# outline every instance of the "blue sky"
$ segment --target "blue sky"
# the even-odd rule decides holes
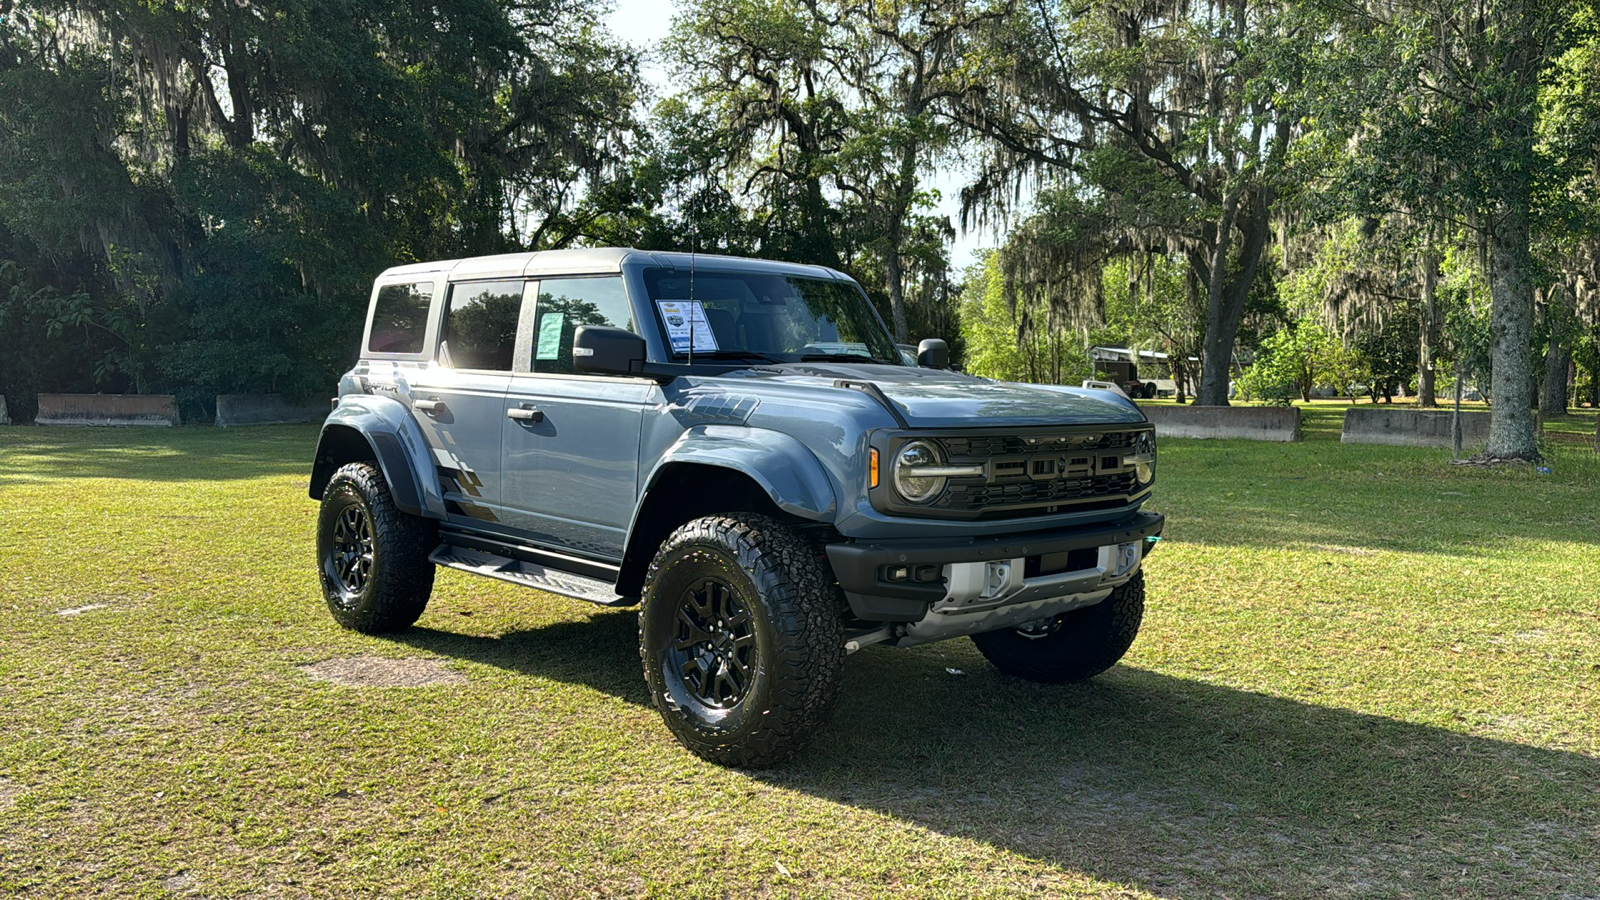
[[[631,45],[649,48],[667,33],[676,6],[671,0],[616,0],[609,22],[613,32]],[[934,181],[942,196],[942,201],[936,211],[946,215],[959,228],[959,192],[964,180],[964,172],[946,170]],[[951,251],[952,261],[958,271],[973,261],[975,250],[981,246],[992,246],[998,242],[991,234],[962,234],[958,234]],[[671,90],[664,71],[658,67],[647,67],[646,74],[655,84],[658,93],[668,94]]]

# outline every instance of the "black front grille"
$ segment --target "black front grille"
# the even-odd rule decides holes
[[[1125,504],[1138,488],[1134,473],[1126,458],[1140,431],[1108,431],[1087,433],[948,437],[939,439],[949,465],[984,464],[985,475],[950,478],[943,493],[930,508],[977,518],[1007,518],[1118,507]]]
[[[1134,477],[1130,474],[1113,475],[1048,481],[987,484],[977,479],[954,479],[935,506],[971,510],[980,510],[998,506],[1053,504],[1128,494],[1134,489]]]

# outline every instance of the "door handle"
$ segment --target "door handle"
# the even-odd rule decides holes
[[[544,421],[544,413],[535,406],[525,404],[519,407],[507,409],[507,418],[523,422],[537,423]]]
[[[445,408],[445,404],[441,401],[434,399],[426,399],[422,400],[414,400],[412,404],[414,408],[432,416]]]

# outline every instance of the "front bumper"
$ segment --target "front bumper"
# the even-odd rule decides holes
[[[830,544],[826,550],[835,575],[856,617],[870,622],[913,623],[925,621],[935,606],[952,613],[959,610],[963,618],[981,611],[1015,607],[1020,610],[1057,597],[1081,597],[1094,603],[1131,578],[1160,535],[1165,518],[1157,513],[1141,511],[1115,522],[1056,531],[1029,532],[992,537],[939,540],[877,540]],[[1075,550],[1087,564],[1045,574],[1028,575],[1044,561],[1071,558]],[[1095,551],[1091,561],[1081,551]]]

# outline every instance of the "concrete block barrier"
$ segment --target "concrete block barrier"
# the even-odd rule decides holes
[[[39,425],[96,426],[172,426],[180,424],[174,395],[74,394],[52,394],[40,393],[39,398],[39,410],[35,421]]]
[[[1300,410],[1293,407],[1214,407],[1147,405],[1140,408],[1155,426],[1158,438],[1229,438],[1281,442],[1295,442],[1301,440]]]
[[[1372,407],[1350,407],[1344,414],[1341,443],[1375,444],[1401,446],[1452,448],[1452,410]],[[1470,412],[1462,411],[1461,416],[1464,447],[1486,444],[1489,436],[1490,412]]]
[[[327,400],[307,402],[288,402],[279,394],[235,394],[231,395],[219,395],[216,399],[215,425],[219,427],[316,422],[324,420],[330,412],[331,406]]]

